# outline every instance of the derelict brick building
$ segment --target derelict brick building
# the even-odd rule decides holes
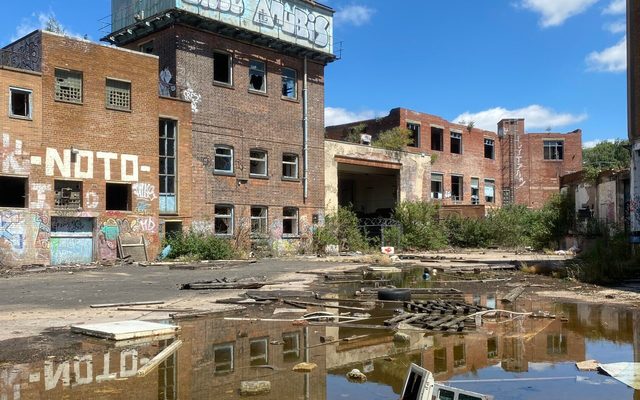
[[[295,250],[299,239],[307,239],[312,225],[322,221],[324,214],[324,178],[323,174],[324,146],[324,66],[335,59],[332,53],[333,10],[314,1],[294,0],[285,1],[237,0],[225,2],[173,1],[145,2],[126,0],[112,0],[112,33],[105,39],[120,46],[158,55],[166,94],[191,101],[193,114],[193,163],[192,200],[194,207],[193,229],[223,236],[248,236],[266,238],[279,250]]]

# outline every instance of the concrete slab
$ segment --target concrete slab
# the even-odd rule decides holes
[[[178,326],[144,321],[132,320],[134,321],[123,321],[104,323],[80,325],[71,325],[71,332],[92,336],[119,341],[145,337],[171,334],[175,334],[179,328]]]

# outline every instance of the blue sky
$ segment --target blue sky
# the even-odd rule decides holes
[[[383,115],[397,106],[441,116],[449,120],[475,121],[476,126],[494,130],[498,120],[505,117],[525,117],[528,131],[567,131],[582,128],[585,142],[626,137],[626,83],[625,0],[353,0],[326,0],[325,3],[336,9],[335,28],[336,49],[342,41],[342,59],[328,66],[326,73],[327,123],[337,123]],[[15,7],[3,7],[3,23],[0,27],[0,38],[4,44],[41,26],[53,14],[69,33],[97,40],[102,37],[100,19],[110,14],[110,0],[28,0]]]

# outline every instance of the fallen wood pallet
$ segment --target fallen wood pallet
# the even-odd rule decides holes
[[[454,288],[396,288],[399,290],[410,290],[411,294],[422,295],[460,295],[464,294],[459,290]],[[385,288],[375,288],[371,289],[361,288],[363,289],[359,292],[364,295],[369,294],[375,295],[380,290]]]
[[[475,321],[470,316],[478,312],[488,310],[485,307],[453,301],[433,300],[427,301],[413,301],[404,303],[405,309],[409,311],[389,319],[384,322],[384,326],[396,326],[400,324],[408,324],[412,326],[432,331],[451,332],[466,332],[476,330]]]

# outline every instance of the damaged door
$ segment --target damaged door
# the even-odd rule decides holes
[[[93,232],[94,222],[92,218],[51,217],[51,265],[76,264],[86,264],[93,262]]]

